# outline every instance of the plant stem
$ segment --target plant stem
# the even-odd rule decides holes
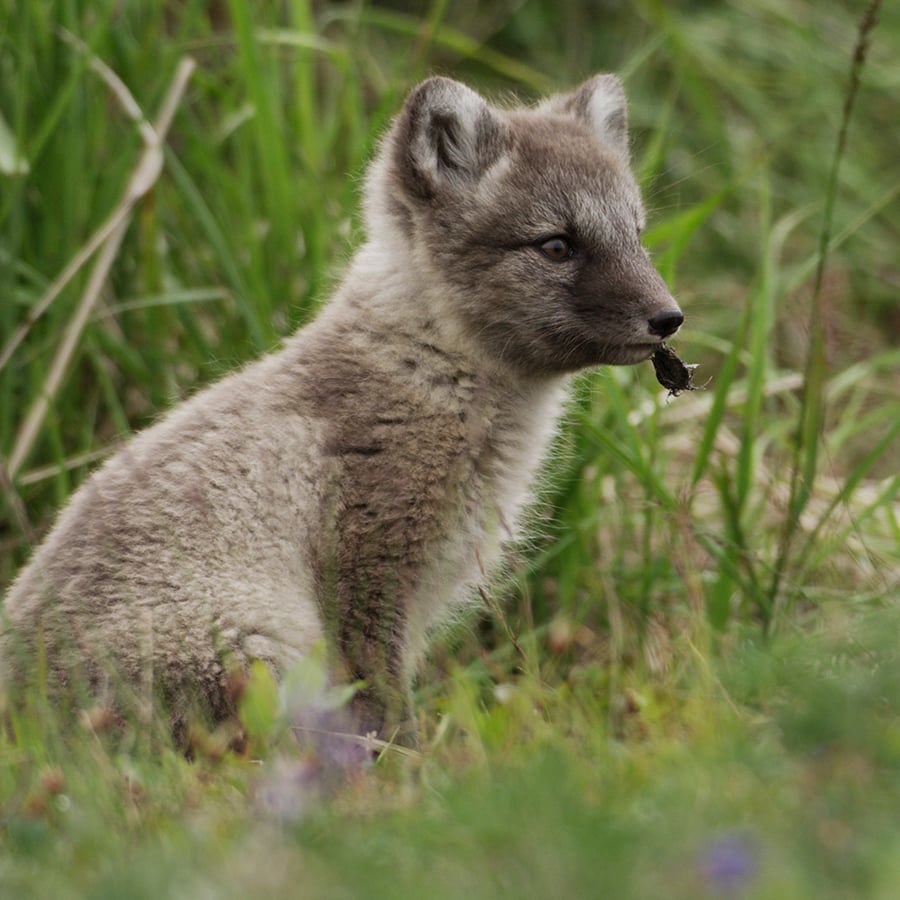
[[[844,100],[841,123],[836,142],[826,193],[809,321],[810,338],[806,360],[800,412],[791,468],[790,492],[778,554],[769,591],[768,609],[776,611],[793,540],[799,526],[801,515],[809,500],[816,474],[820,441],[825,413],[824,390],[827,372],[824,343],[824,319],[821,302],[825,271],[830,247],[834,212],[840,169],[846,150],[850,120],[854,108],[867,55],[871,33],[877,24],[882,0],[871,0],[859,22],[856,41]]]

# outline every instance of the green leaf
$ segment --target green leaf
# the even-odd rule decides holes
[[[261,661],[255,659],[251,665],[249,681],[239,700],[239,716],[250,738],[260,739],[271,735],[278,719],[279,707],[278,686],[270,669]]]
[[[325,642],[320,640],[303,658],[287,672],[283,682],[282,693],[286,707],[290,715],[313,709],[317,711],[332,711],[345,706],[363,683],[359,682],[348,685],[332,685],[327,663],[327,652]]]

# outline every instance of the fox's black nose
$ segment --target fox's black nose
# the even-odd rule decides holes
[[[681,311],[666,311],[653,316],[648,321],[649,329],[652,334],[665,338],[673,334],[680,327],[684,320],[684,317]]]

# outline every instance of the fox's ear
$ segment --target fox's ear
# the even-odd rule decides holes
[[[409,192],[424,199],[432,198],[442,187],[475,184],[491,165],[495,163],[508,146],[508,131],[503,121],[478,94],[459,82],[444,77],[434,77],[425,81],[411,92],[397,122],[394,140],[394,160],[399,174]]]
[[[600,141],[608,145],[627,161],[629,156],[627,116],[627,102],[621,82],[617,76],[610,74],[595,75],[571,93],[555,99],[553,108],[573,115],[589,127]]]

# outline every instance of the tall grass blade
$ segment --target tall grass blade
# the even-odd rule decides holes
[[[30,165],[20,146],[2,113],[0,113],[0,175],[8,176],[25,175],[30,171]]]
[[[143,122],[141,130],[147,146],[134,169],[115,213],[111,217],[116,223],[105,239],[79,304],[65,331],[39,395],[18,432],[7,466],[9,479],[14,479],[34,445],[50,404],[60,385],[118,251],[127,226],[130,213],[138,199],[150,189],[162,170],[163,156],[161,146],[195,65],[193,60],[186,58],[178,66],[153,128]]]
[[[822,289],[829,252],[840,169],[846,150],[850,122],[859,89],[861,74],[865,66],[870,36],[877,24],[881,0],[871,0],[858,24],[857,36],[827,188],[810,314],[809,331],[810,335],[805,370],[805,377],[791,469],[790,491],[778,555],[769,591],[769,604],[773,609],[777,606],[782,585],[800,517],[810,498],[816,476],[820,438],[825,411],[823,390],[828,375],[824,349],[824,317],[821,305]]]
[[[454,28],[443,26],[429,36],[435,45],[454,52],[465,58],[471,58],[500,75],[536,91],[545,92],[556,87],[554,80],[538,70],[489,47]],[[418,18],[382,8],[366,7],[360,11],[335,9],[331,15],[336,19],[354,18],[363,23],[411,37],[419,37],[427,27]]]
[[[894,445],[900,437],[900,419],[896,419],[891,426],[863,457],[845,479],[838,492],[819,516],[815,525],[807,536],[802,549],[797,553],[797,565],[802,568],[812,553],[819,544],[824,528],[839,507],[846,506],[851,519],[855,516],[853,509],[849,508],[849,502],[857,488],[880,460],[887,449]],[[882,503],[891,501],[891,496],[888,492],[882,499]]]

